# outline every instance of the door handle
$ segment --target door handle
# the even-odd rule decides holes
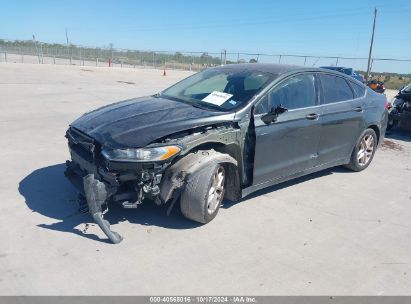
[[[355,107],[354,111],[358,112],[362,112],[363,110],[361,106],[357,106],[359,107]]]
[[[306,115],[306,119],[311,120],[316,120],[319,116],[319,114],[315,113],[311,113]]]

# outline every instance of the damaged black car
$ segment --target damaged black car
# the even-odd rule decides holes
[[[285,65],[263,64],[236,64],[207,69],[187,78],[156,95],[122,101],[88,112],[72,123],[66,133],[71,157],[67,164],[66,175],[79,190],[86,206],[95,221],[113,243],[119,243],[123,238],[111,229],[103,215],[111,204],[118,203],[125,208],[136,208],[144,201],[151,201],[158,205],[169,204],[168,211],[178,202],[183,215],[189,219],[201,223],[208,223],[216,216],[223,199],[236,201],[257,190],[304,175],[338,165],[344,165],[355,171],[364,170],[371,162],[378,145],[383,140],[387,124],[386,97],[372,91],[358,81],[342,73],[320,69]]]
[[[395,97],[390,108],[389,112],[389,116],[388,125],[387,129],[390,130],[395,128],[399,128],[405,130],[411,131],[411,83],[409,85],[399,90],[398,94]]]

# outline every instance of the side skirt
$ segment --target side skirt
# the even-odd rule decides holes
[[[340,159],[340,160],[313,167],[309,169],[293,174],[288,176],[282,177],[267,181],[266,182],[255,185],[242,189],[241,196],[243,198],[252,193],[265,188],[284,182],[300,177],[313,173],[320,171],[337,166],[346,164],[348,160],[344,159]]]

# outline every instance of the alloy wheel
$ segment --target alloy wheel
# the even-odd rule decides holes
[[[207,210],[208,214],[212,214],[215,212],[222,200],[224,195],[224,188],[225,172],[224,168],[220,165],[216,170],[212,178],[212,183],[210,188],[208,192],[207,206]]]
[[[371,134],[367,134],[367,135],[363,137],[360,143],[357,155],[357,159],[360,166],[366,166],[370,161],[372,157],[374,150],[374,138]]]

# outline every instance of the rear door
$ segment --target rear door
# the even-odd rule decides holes
[[[363,129],[363,108],[364,96],[360,96],[354,91],[345,78],[333,74],[319,73],[317,75],[320,81],[320,86],[322,121],[321,139],[318,148],[318,154],[317,165],[330,163],[347,158],[350,154],[358,137]]]
[[[317,92],[317,83],[313,74],[309,73],[304,73],[289,77],[278,84],[256,105],[254,119],[256,138],[254,164],[253,184],[256,185],[283,177],[286,177],[305,170],[314,166],[314,162],[320,137],[321,121],[321,117],[319,111],[319,102]],[[279,115],[276,121],[267,124],[262,121],[262,117],[267,114],[268,110],[279,105],[286,107],[288,111]]]

